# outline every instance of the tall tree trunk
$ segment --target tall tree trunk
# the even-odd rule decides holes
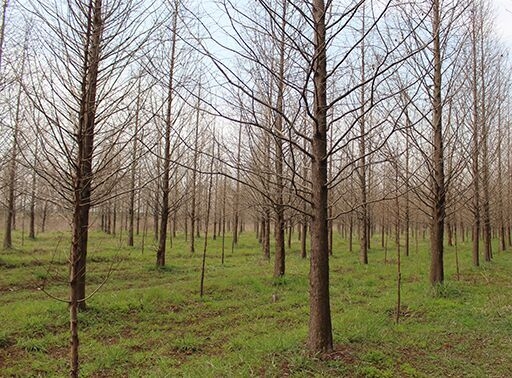
[[[16,105],[15,115],[13,137],[8,172],[8,180],[7,213],[5,221],[3,248],[8,249],[12,248],[12,234],[15,212],[15,197],[16,177],[17,163],[16,163],[18,151],[18,142],[19,126],[21,110],[21,85],[20,83]]]
[[[498,101],[498,139],[497,151],[498,159],[498,185],[499,189],[498,194],[498,220],[499,228],[500,248],[501,252],[506,250],[506,239],[505,224],[503,206],[504,206],[503,195],[504,188],[503,181],[503,163],[502,158],[503,144],[502,137],[503,139],[502,130],[502,108],[501,99],[503,95],[501,68],[502,61],[500,61],[498,67],[498,92],[499,96]]]
[[[136,216],[136,234],[137,236],[140,234],[140,230],[141,210],[141,195],[140,190],[137,196]],[[141,183],[140,174],[138,180],[138,185],[136,185],[140,188],[141,187]]]
[[[165,266],[166,243],[167,235],[167,228],[169,213],[170,171],[171,155],[170,147],[171,145],[171,132],[173,121],[172,117],[174,92],[174,72],[176,56],[177,26],[179,0],[175,0],[174,5],[174,13],[173,15],[171,35],[172,41],[170,61],[170,66],[167,101],[167,107],[165,123],[164,150],[163,169],[161,189],[162,193],[159,232],[159,241],[157,253],[156,265],[160,267]]]
[[[91,206],[92,165],[96,109],[96,97],[100,55],[100,47],[103,27],[102,10],[102,0],[90,0],[89,5],[90,16],[88,28],[90,40],[86,45],[84,68],[84,76],[82,80],[82,97],[80,110],[79,129],[77,134],[78,138],[77,170],[75,174],[75,202],[79,205],[75,208],[78,213],[74,219],[73,239],[76,241],[78,261],[77,278],[77,289],[78,307],[81,311],[86,308],[85,297],[86,275],[86,263],[89,221],[89,213]]]
[[[410,189],[411,191],[410,184],[410,133],[412,129],[412,125],[406,105],[405,113],[406,119],[406,145],[405,180],[405,212],[404,216],[405,240],[405,255],[409,257],[410,251]]]
[[[158,183],[155,189],[154,195],[153,218],[153,227],[154,233],[153,231],[154,240],[158,242],[159,235],[159,231],[160,203],[160,187]],[[161,167],[160,158],[158,158],[156,162],[156,177],[161,177]],[[161,136],[159,135],[157,144],[158,156],[161,157]]]
[[[308,338],[308,347],[311,352],[316,353],[330,351],[333,347],[332,329],[330,307],[329,280],[328,233],[327,216],[328,198],[327,175],[327,93],[326,82],[327,78],[326,33],[326,8],[323,0],[313,0],[312,5],[314,28],[314,59],[313,64],[314,102],[312,132],[312,163],[311,167],[312,193],[312,214],[311,247],[309,286],[310,312]]]
[[[301,256],[304,260],[307,256],[307,234],[309,217],[307,216],[308,205],[307,201],[303,201],[303,209],[304,213],[301,218],[302,219],[301,226]],[[304,156],[302,163],[303,164],[302,171],[303,176],[302,181],[304,187],[307,187],[308,167],[306,158]],[[305,138],[303,142],[305,151],[307,147],[307,142]],[[304,122],[304,133],[306,133],[306,129],[307,125]]]
[[[434,73],[433,84],[433,94],[432,98],[433,112],[432,126],[433,128],[433,178],[432,182],[433,188],[432,220],[431,227],[431,256],[430,281],[432,285],[442,284],[444,281],[444,248],[443,244],[444,238],[445,202],[446,196],[444,170],[444,154],[442,124],[442,99],[441,95],[442,85],[442,77],[441,56],[440,33],[441,24],[440,13],[440,0],[434,0],[432,9],[433,15],[433,48],[434,60],[433,69]]]
[[[481,40],[480,47],[480,61],[481,96],[480,111],[482,123],[482,170],[483,202],[482,206],[483,214],[484,257],[485,261],[491,261],[492,255],[492,246],[490,206],[489,181],[489,167],[488,148],[489,128],[487,116],[486,79],[485,71],[487,70],[485,59],[484,42],[484,16],[482,15],[480,19],[481,23],[480,28],[481,32],[480,33]]]
[[[218,203],[219,189],[218,191],[219,185],[219,176],[218,173],[215,177],[214,188],[215,188],[214,199],[214,210],[213,215],[214,213],[213,226],[213,231],[212,240],[216,240],[217,239],[218,229],[218,222],[219,214]],[[214,143],[217,145],[217,154],[218,154],[217,158],[221,157],[220,156],[220,144],[217,142]],[[218,166],[217,167],[217,171],[219,171]]]
[[[479,142],[479,119],[478,100],[479,102],[477,81],[478,77],[477,72],[477,50],[476,27],[476,6],[474,6],[472,16],[472,85],[473,107],[472,123],[473,129],[472,165],[473,183],[473,201],[472,205],[473,217],[473,224],[472,237],[473,243],[472,248],[473,266],[479,266],[480,222],[480,181],[479,158],[480,149]]]
[[[241,157],[242,129],[242,125],[240,125],[239,130],[238,139],[237,154],[236,183],[236,187],[234,209],[234,223],[233,230],[232,249],[231,247],[233,253],[235,247],[238,243],[238,239],[239,217],[239,212],[240,190],[240,167],[241,161],[240,163]]]
[[[395,238],[397,258],[397,304],[395,321],[397,325],[400,319],[401,309],[401,281],[402,277],[401,268],[401,243],[400,245],[401,222],[399,194],[399,169],[398,162],[396,162],[395,167],[395,197],[396,215],[395,234]]]
[[[10,155],[10,159],[8,167],[8,179],[7,212],[5,223],[3,246],[4,249],[8,249],[12,248],[12,231],[15,227],[15,194],[17,166],[18,144],[19,131],[22,113],[22,108],[21,104],[23,87],[22,81],[25,70],[26,54],[28,47],[28,34],[24,43],[24,47],[22,56],[16,103],[14,120],[12,145]],[[4,12],[2,17],[5,17],[5,13],[7,6],[7,1],[5,1],[3,10]],[[3,24],[0,30],[0,36],[3,40]],[[2,45],[0,45],[0,50],[1,52]]]
[[[285,273],[285,226],[284,213],[283,192],[284,188],[283,179],[283,143],[281,139],[283,131],[284,97],[284,85],[285,46],[286,7],[287,1],[282,1],[282,10],[280,30],[279,53],[277,92],[276,117],[275,126],[276,130],[275,143],[276,154],[275,161],[276,188],[275,203],[276,220],[275,223],[275,249],[274,272],[274,277],[282,277]]]
[[[137,89],[137,95],[135,115],[134,128],[133,145],[132,156],[130,184],[129,210],[128,231],[128,246],[134,246],[134,233],[135,211],[136,179],[137,168],[138,164],[137,153],[138,145],[139,123],[139,119],[141,107],[141,78],[139,78]],[[138,232],[138,223],[137,225],[137,234]]]
[[[359,212],[359,218],[360,233],[359,237],[360,241],[360,247],[359,258],[361,263],[368,264],[368,235],[369,227],[368,216],[367,193],[366,155],[366,131],[365,116],[366,108],[365,104],[366,100],[365,86],[363,84],[361,87],[360,99],[361,103],[361,112],[359,116],[360,135],[359,136],[359,157],[358,172],[360,188],[361,204]],[[365,70],[365,49],[364,38],[361,44],[361,83],[364,83],[366,79]],[[361,31],[364,37],[365,31],[365,6],[363,3],[362,8],[362,29]]]
[[[190,244],[189,249],[190,253],[195,253],[195,237],[194,232],[196,225],[196,214],[197,178],[198,152],[199,127],[200,113],[201,87],[200,83],[198,93],[196,107],[195,131],[194,138],[193,166],[192,173],[192,187],[191,210],[190,214],[191,230]]]
[[[103,28],[102,9],[102,0],[90,0],[88,6],[88,14],[81,89],[80,111],[76,136],[77,148],[74,183],[72,238],[72,246],[70,254],[69,298],[70,308],[70,376],[78,377],[78,328],[77,311],[86,309],[85,295],[87,246],[89,225],[89,212],[91,205],[92,164],[96,109],[96,97],[100,56],[100,46]]]

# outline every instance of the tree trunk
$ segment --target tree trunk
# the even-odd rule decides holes
[[[190,253],[195,253],[195,241],[194,232],[196,225],[196,212],[197,180],[198,150],[199,128],[200,108],[201,84],[199,84],[198,97],[197,96],[196,111],[195,127],[194,144],[193,161],[192,178],[192,189],[191,210],[190,217],[191,227],[192,233],[191,231],[190,244],[189,249]]]
[[[412,123],[409,117],[408,111],[406,106],[405,112],[406,120],[406,154],[405,191],[405,212],[404,216],[405,238],[405,256],[409,256],[410,252],[410,188],[410,172],[409,174],[410,166],[410,134],[412,127]]]
[[[221,263],[224,264],[225,250],[225,245],[226,223],[226,207],[227,185],[227,178],[228,177],[224,176],[223,181],[223,190],[222,205],[221,226],[220,224],[221,230]]]
[[[304,215],[302,220],[301,227],[301,258],[305,259],[307,256],[307,228],[308,224],[307,221],[307,217],[308,216]]]
[[[168,88],[167,107],[165,123],[164,149],[163,170],[161,190],[162,191],[161,208],[159,231],[159,242],[157,252],[156,266],[160,267],[165,266],[166,243],[167,235],[167,228],[169,213],[169,195],[170,189],[169,185],[171,156],[170,152],[172,120],[172,114],[174,83],[174,71],[176,55],[177,27],[179,1],[175,0],[175,6],[172,23],[172,39],[171,56]]]
[[[473,185],[473,201],[472,205],[473,217],[473,225],[472,236],[473,244],[472,248],[473,266],[480,266],[479,257],[480,231],[480,189],[479,152],[480,145],[479,140],[479,113],[478,109],[477,66],[476,15],[476,10],[474,6],[472,17],[472,85],[473,107],[472,123],[473,130],[472,163]]]
[[[131,172],[130,183],[129,212],[128,229],[128,246],[134,246],[134,234],[135,212],[136,179],[137,165],[138,161],[137,160],[139,121],[140,110],[141,106],[140,102],[141,100],[140,96],[141,88],[141,79],[139,78],[137,89],[138,96],[137,94],[134,127],[133,145],[132,156]],[[137,222],[137,234],[138,232],[138,220]]]
[[[30,203],[30,207],[29,232],[29,238],[33,240],[35,239],[35,219],[36,215],[35,213],[36,195],[37,173],[36,175],[37,154],[37,150],[38,144],[36,139],[34,162],[33,165],[31,189]]]
[[[2,11],[2,23],[0,29],[0,71],[2,66],[3,60],[3,54],[5,37],[6,21],[7,10],[9,2],[9,0],[3,0]]]
[[[22,56],[20,80],[18,88],[13,129],[13,137],[8,171],[7,208],[7,214],[5,222],[3,245],[4,250],[12,248],[12,231],[15,227],[15,196],[16,178],[19,130],[21,119],[21,100],[23,88],[23,84],[22,83],[25,65],[26,56],[25,56],[27,49],[25,48]],[[4,2],[3,17],[5,17],[5,13],[7,6],[7,2]],[[3,30],[4,26],[2,24],[2,28],[0,31],[0,36],[3,40]],[[0,46],[0,52],[2,47]]]
[[[206,256],[208,241],[208,236],[209,220],[211,209],[211,202],[213,182],[213,176],[214,175],[210,174],[208,185],[207,204],[205,219],[205,228],[204,245],[202,259],[201,275],[200,284],[200,297],[202,297],[204,293],[205,266],[206,262]],[[213,172],[214,161],[215,157],[214,150],[214,144],[212,150],[212,156],[210,166],[210,172]],[[215,135],[212,135],[212,140],[215,140]]]
[[[41,223],[41,233],[44,233],[46,229],[46,225],[48,210],[48,202],[49,201],[45,200],[43,205]]]
[[[285,224],[284,215],[283,192],[283,149],[281,137],[283,129],[284,95],[284,55],[285,44],[284,27],[286,20],[286,0],[283,4],[282,26],[281,24],[282,32],[280,44],[279,76],[277,99],[277,110],[275,126],[277,135],[275,138],[275,147],[276,151],[275,164],[276,185],[275,206],[275,249],[274,272],[274,277],[282,277],[285,273]]]
[[[237,159],[237,169],[236,167],[237,177],[236,184],[234,216],[233,236],[232,243],[232,252],[234,251],[234,247],[238,244],[238,238],[239,216],[239,211],[240,189],[240,166],[241,162],[240,161],[241,157],[242,129],[242,125],[240,125],[239,128],[238,140]]]
[[[98,0],[89,2],[87,25],[87,37],[84,55],[84,70],[82,80],[80,110],[77,134],[77,157],[74,181],[72,246],[70,254],[70,275],[69,280],[70,302],[70,376],[78,377],[78,328],[77,311],[86,309],[85,295],[87,247],[89,223],[89,212],[91,205],[92,162],[96,108],[96,97],[100,55],[100,46],[103,27],[102,10],[102,1]]]
[[[360,94],[361,108],[359,123],[360,128],[359,143],[359,160],[358,171],[360,190],[361,207],[359,211],[359,221],[360,233],[359,237],[360,241],[360,247],[359,258],[361,263],[368,264],[368,228],[369,230],[367,196],[366,151],[366,135],[365,114],[366,110],[365,103],[366,99],[365,86],[362,84]],[[364,38],[361,42],[361,83],[364,83],[366,79],[365,74],[365,49]],[[364,37],[365,31],[365,6],[363,2],[362,9],[362,29],[361,31]]]
[[[490,206],[489,181],[489,166],[490,164],[488,156],[488,143],[489,137],[488,132],[489,128],[487,116],[486,79],[485,73],[487,69],[485,65],[484,36],[484,27],[483,23],[484,17],[482,14],[480,21],[481,21],[481,31],[480,35],[481,39],[480,50],[480,68],[481,90],[481,104],[480,109],[482,133],[482,168],[483,202],[482,206],[483,214],[484,258],[488,263],[492,258],[492,246]]]
[[[326,60],[326,8],[323,0],[313,0],[314,44],[313,78],[314,82],[314,98],[312,144],[312,162],[311,169],[312,191],[312,216],[310,271],[309,281],[310,311],[308,338],[308,348],[313,353],[319,353],[332,350],[333,346],[332,329],[330,307],[329,284],[328,232],[327,217],[328,198],[327,175],[327,108],[326,83],[327,75]]]
[[[432,217],[431,228],[431,256],[430,281],[432,285],[442,284],[444,280],[444,251],[443,247],[444,233],[445,207],[445,196],[446,194],[444,176],[444,154],[442,124],[442,99],[441,95],[442,83],[440,33],[441,22],[440,17],[440,7],[439,0],[434,0],[432,9],[433,13],[433,45],[434,63],[433,67],[434,73],[432,102],[433,108],[433,117],[432,121],[433,133],[433,168],[434,170],[432,179],[433,191]]]

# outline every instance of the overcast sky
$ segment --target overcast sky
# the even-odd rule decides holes
[[[512,48],[512,0],[494,0],[497,11],[497,27],[510,47]]]

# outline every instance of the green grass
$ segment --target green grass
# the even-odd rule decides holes
[[[446,284],[432,290],[427,280],[429,265],[428,242],[420,240],[418,251],[413,246],[410,257],[402,257],[402,307],[400,324],[395,324],[396,282],[395,250],[390,244],[386,262],[378,239],[373,240],[369,266],[359,264],[356,252],[349,253],[345,241],[336,236],[334,255],[331,259],[331,303],[335,351],[324,356],[311,356],[305,350],[308,320],[308,260],[301,259],[296,235],[287,257],[287,275],[280,279],[272,279],[273,265],[263,259],[254,234],[244,233],[234,254],[228,247],[224,266],[220,261],[220,240],[209,242],[204,298],[199,297],[201,253],[190,254],[182,235],[174,240],[164,269],[155,269],[155,248],[152,238],[147,238],[144,253],[140,249],[140,238],[134,248],[128,247],[116,237],[92,231],[88,259],[88,291],[93,291],[111,273],[105,285],[88,301],[88,310],[79,315],[81,375],[93,377],[246,377],[250,376],[339,377],[507,377],[512,369],[512,299],[511,295],[512,252],[496,252],[494,261],[475,269],[471,264],[470,245],[459,245],[460,281],[456,277],[454,249],[447,246],[445,262]],[[23,247],[19,246],[20,234],[14,233],[16,249],[0,252],[0,376],[67,376],[68,320],[67,304],[45,295],[42,289],[56,298],[66,299],[68,234],[46,233],[34,241],[25,239]],[[198,238],[196,251],[202,250],[202,240]]]

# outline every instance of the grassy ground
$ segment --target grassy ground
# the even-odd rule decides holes
[[[308,261],[300,258],[296,240],[287,256],[287,273],[285,279],[275,280],[271,278],[272,265],[262,259],[254,234],[243,234],[239,245],[233,254],[227,250],[225,265],[220,264],[220,241],[210,242],[208,253],[205,297],[199,298],[200,253],[190,255],[183,239],[176,240],[167,257],[168,265],[165,269],[155,270],[155,247],[148,241],[142,254],[139,241],[135,249],[120,245],[118,238],[95,232],[91,235],[88,269],[89,292],[100,285],[111,268],[111,275],[107,282],[89,301],[89,309],[80,315],[80,354],[82,375],[94,377],[229,377],[233,376],[300,377],[509,377],[512,370],[512,252],[495,253],[494,261],[476,269],[471,266],[470,245],[459,245],[460,281],[455,274],[454,247],[446,249],[446,285],[433,292],[428,283],[428,245],[421,240],[409,257],[403,257],[402,311],[400,324],[394,324],[396,293],[396,262],[394,248],[390,247],[386,264],[377,239],[373,243],[369,266],[359,265],[356,253],[349,253],[344,241],[337,238],[331,264],[331,300],[335,345],[335,351],[325,356],[309,356],[304,350],[308,320]],[[65,298],[68,243],[67,234],[50,233],[39,236],[36,242],[25,240],[23,248],[0,252],[0,376],[65,376],[67,372],[68,322],[67,305],[49,297],[39,289],[45,280],[45,290],[55,297]],[[202,251],[202,239],[195,248]]]

